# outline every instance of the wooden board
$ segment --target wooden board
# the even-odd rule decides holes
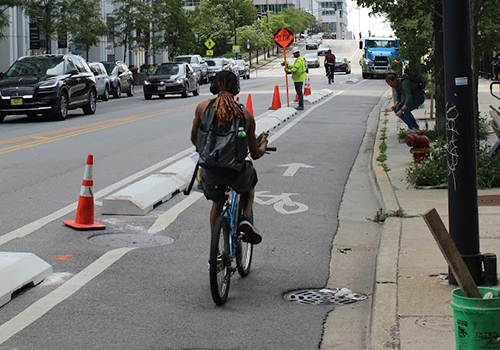
[[[422,215],[427,225],[435,239],[451,270],[455,278],[466,297],[473,298],[482,298],[482,297],[463,259],[451,237],[437,212],[434,208]]]

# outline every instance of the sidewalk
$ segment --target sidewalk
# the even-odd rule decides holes
[[[447,264],[429,230],[420,215],[435,207],[447,227],[448,225],[447,189],[417,190],[407,184],[405,169],[414,161],[406,143],[398,141],[399,128],[406,129],[390,110],[392,95],[388,92],[383,96],[386,100],[380,112],[379,126],[372,163],[376,180],[383,198],[384,211],[403,209],[409,218],[388,218],[384,223],[377,263],[371,324],[370,349],[386,349],[419,350],[424,349],[455,350],[455,342],[451,293],[455,286],[450,286],[446,280],[448,269]],[[481,253],[494,253],[500,256],[500,206],[479,206],[480,240]],[[489,82],[481,78],[479,89],[480,112],[489,119],[489,104],[500,107],[500,102],[489,95]],[[391,170],[387,173],[378,164],[380,132],[386,126],[387,164]],[[421,119],[429,117],[430,102],[427,100],[424,106],[413,112],[422,128],[426,122]],[[477,195],[500,195],[500,188],[480,190]],[[497,139],[493,133],[490,140],[492,146]],[[389,110],[388,116],[383,115],[385,108]],[[387,124],[382,123],[387,118]]]

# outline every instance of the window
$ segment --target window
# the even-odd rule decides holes
[[[77,69],[80,73],[84,73],[87,72],[87,71],[84,64],[79,57],[74,57],[73,60],[75,65]]]
[[[71,57],[67,57],[66,59],[66,63],[65,72],[68,73],[75,69],[76,69],[75,65]]]

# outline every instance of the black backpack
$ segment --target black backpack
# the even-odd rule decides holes
[[[426,86],[426,80],[417,75],[412,74],[408,74],[406,77],[413,83],[418,86],[421,90],[424,90]]]
[[[245,117],[241,118],[235,116],[229,128],[225,129],[218,127],[215,115],[214,99],[209,104],[203,115],[197,136],[197,147],[199,155],[199,165],[204,168],[217,170],[220,169],[232,170],[238,172],[242,170],[248,151],[248,144],[246,134],[238,136],[238,132],[245,129]],[[237,105],[242,108],[241,104]]]

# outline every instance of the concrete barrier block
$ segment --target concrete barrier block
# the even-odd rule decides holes
[[[319,101],[324,97],[320,94],[318,93],[314,93],[310,95],[309,95],[304,98],[304,104],[308,104],[308,105],[317,103]]]
[[[323,96],[325,97],[330,95],[333,94],[333,91],[329,89],[323,89],[319,91],[322,95]]]
[[[144,215],[153,209],[157,205],[170,199],[173,194],[187,187],[187,183],[175,175],[167,174],[153,174],[127,187],[104,199],[101,209],[101,214],[114,215]]]
[[[164,169],[160,171],[160,174],[166,175],[170,175],[175,176],[185,183],[190,183],[194,170],[199,158],[198,152],[193,152],[192,154],[176,162]]]
[[[32,253],[4,252],[0,252],[0,307],[4,305],[10,301],[12,297],[12,293],[27,285],[35,286],[53,273],[52,266]]]

